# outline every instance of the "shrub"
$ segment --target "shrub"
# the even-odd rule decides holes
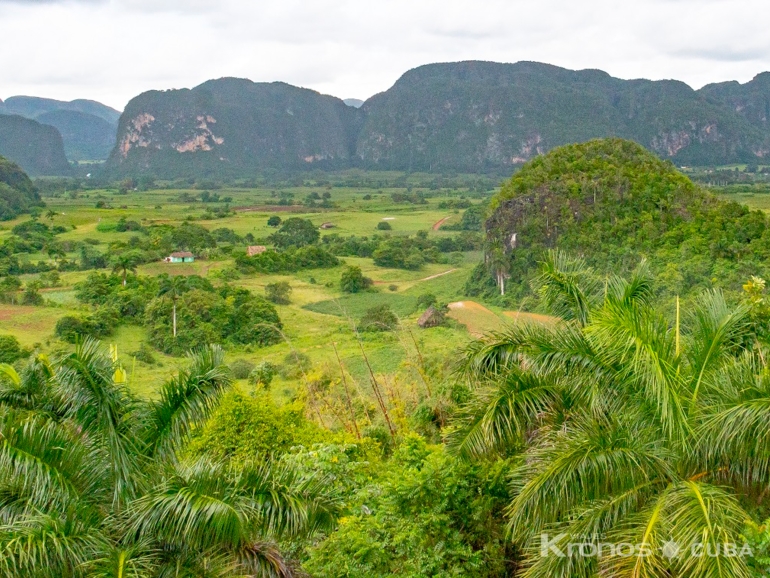
[[[28,284],[22,296],[21,301],[22,305],[29,305],[38,306],[42,305],[44,301],[38,290],[38,285]]]
[[[360,267],[354,266],[346,266],[341,276],[340,285],[342,291],[348,293],[357,293],[365,290],[372,286],[373,282],[371,279],[364,276]]]
[[[417,300],[417,307],[421,309],[426,309],[431,306],[437,304],[437,299],[435,295],[431,293],[426,293],[419,296]]]
[[[0,363],[6,363],[10,364],[27,355],[29,355],[29,351],[22,349],[16,337],[9,335],[2,335],[0,338]]]
[[[265,287],[266,298],[273,303],[285,305],[290,303],[290,296],[292,289],[288,282],[284,281],[268,284]]]
[[[270,385],[277,372],[277,367],[269,362],[260,362],[251,372],[248,377],[248,381],[250,385],[267,389]]]
[[[284,379],[297,379],[303,376],[310,368],[312,364],[310,358],[305,354],[297,351],[293,351],[285,356],[284,360],[279,372]]]
[[[398,286],[394,284],[392,284],[388,286],[389,291],[394,292],[398,290]]]
[[[381,221],[377,224],[376,229],[379,230],[384,230],[388,231],[393,229],[392,228],[391,224],[387,221]]]
[[[142,363],[149,365],[154,365],[157,361],[154,355],[152,350],[146,343],[142,343],[137,351],[136,351],[129,354]]]
[[[391,308],[388,303],[368,309],[359,321],[359,330],[367,332],[387,331],[395,329],[398,324],[398,318]]]
[[[276,215],[274,215],[268,218],[267,225],[271,227],[278,227],[281,223],[282,222],[280,217]]]
[[[251,373],[255,369],[255,365],[251,362],[247,360],[243,359],[236,359],[229,366],[233,376],[236,379],[248,379]]]

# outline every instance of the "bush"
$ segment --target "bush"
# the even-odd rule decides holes
[[[316,243],[320,237],[320,233],[310,220],[300,218],[296,217],[292,217],[283,222],[281,228],[275,233],[270,238],[274,245],[280,248],[297,247],[302,247]]]
[[[6,363],[11,364],[23,357],[27,356],[30,352],[27,350],[22,349],[16,337],[9,335],[2,335],[0,338],[0,363]]]
[[[279,372],[282,378],[287,379],[297,379],[303,376],[310,368],[312,364],[310,358],[305,354],[297,351],[293,351],[285,356],[284,360]]]
[[[278,227],[281,223],[282,222],[280,217],[276,215],[274,215],[268,218],[267,225],[271,227]]]
[[[395,329],[398,325],[398,318],[391,308],[388,304],[383,304],[369,309],[366,311],[359,322],[359,330],[367,332],[387,331]]]
[[[267,389],[270,385],[277,372],[277,367],[269,362],[260,362],[251,372],[248,377],[249,384],[259,388],[260,387]]]
[[[41,306],[44,302],[43,298],[39,293],[37,285],[28,284],[22,296],[21,303],[23,305]]]
[[[152,350],[146,343],[142,343],[139,349],[129,354],[130,355],[140,362],[149,365],[154,365],[157,361],[154,355]]]
[[[273,303],[278,304],[286,305],[290,303],[290,296],[292,289],[288,282],[283,281],[269,284],[268,283],[265,287],[266,298]]]
[[[419,296],[417,300],[417,307],[420,309],[426,309],[431,306],[435,305],[437,303],[437,299],[435,295],[431,293],[426,293]]]
[[[357,293],[365,290],[372,286],[373,282],[371,279],[364,276],[360,267],[354,266],[346,266],[341,276],[340,285],[342,291],[348,293]]]
[[[392,228],[391,224],[387,221],[381,221],[377,224],[376,229],[379,230],[384,230],[388,231],[393,229]]]
[[[398,286],[394,284],[392,284],[388,286],[389,291],[394,292],[398,290]]]
[[[243,359],[236,359],[229,366],[233,376],[236,379],[248,379],[251,373],[255,369],[255,365],[251,362],[247,360]]]

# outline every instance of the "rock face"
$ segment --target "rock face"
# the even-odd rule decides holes
[[[19,116],[0,115],[0,155],[18,164],[29,174],[33,176],[62,176],[71,174],[71,168],[65,155],[62,138],[56,128]]]
[[[354,143],[357,109],[347,106],[342,100],[282,83],[254,83],[247,80],[228,78],[207,82],[193,89],[144,93],[130,102],[120,120],[117,144],[108,161],[108,170],[117,173],[143,172],[167,176],[177,176],[193,174],[253,174],[266,168],[296,169],[303,167],[337,168],[350,166]]]
[[[85,160],[106,160],[115,144],[119,112],[98,102],[87,100],[76,100],[68,102],[28,96],[15,96],[7,99],[4,103],[0,103],[0,114],[22,116],[54,127],[61,133],[67,158],[74,161]]]
[[[506,64],[473,61],[422,66],[406,73],[390,89],[367,100],[360,108],[346,105],[345,101],[282,83],[258,83],[232,78],[209,81],[193,89],[147,92],[131,100],[120,120],[117,141],[106,167],[112,176],[147,174],[160,177],[233,175],[249,177],[265,169],[290,171],[303,168],[349,168],[510,173],[511,168],[558,146],[603,137],[620,137],[636,141],[662,157],[681,165],[715,165],[736,162],[759,162],[770,155],[770,74],[762,74],[748,84],[729,83],[707,86],[697,92],[679,81],[620,80],[598,70],[575,71],[533,62]]]

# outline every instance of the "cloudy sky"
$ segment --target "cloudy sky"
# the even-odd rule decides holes
[[[770,34],[766,34],[770,3],[766,0],[229,0],[0,0],[0,99],[19,93],[63,99],[91,98],[121,109],[130,98],[145,90],[191,87],[211,78],[237,76],[259,81],[280,80],[339,96],[365,98],[390,87],[405,70],[430,62],[478,59],[508,62],[535,60],[572,68],[600,68],[622,78],[678,78],[697,88],[709,82],[728,80],[748,81],[759,71],[770,70]]]

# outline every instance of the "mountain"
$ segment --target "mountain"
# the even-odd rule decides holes
[[[255,83],[245,79],[225,78],[209,81],[192,89],[147,92],[130,101],[120,119],[117,144],[107,163],[107,170],[114,174],[147,173],[166,176],[249,174],[268,168],[294,169],[305,167],[338,168],[350,166],[354,148],[357,110],[344,104],[342,100],[283,83]]]
[[[770,224],[765,214],[735,203],[722,200],[694,184],[671,163],[663,160],[633,141],[611,138],[559,147],[528,162],[493,197],[485,226],[487,257],[477,268],[466,288],[470,294],[500,298],[499,285],[503,279],[509,303],[520,303],[522,299],[537,300],[539,294],[531,289],[547,249],[557,249],[575,257],[580,256],[600,274],[626,274],[645,258],[656,280],[655,285],[664,296],[686,296],[714,287],[737,292],[752,274],[766,278],[770,272]]]
[[[71,160],[101,160],[107,158],[114,146],[117,130],[117,123],[112,124],[98,116],[82,112],[62,109],[43,113],[36,118],[38,122],[55,127],[62,136],[66,157]]]
[[[45,98],[26,96],[13,96],[6,99],[0,106],[0,110],[6,114],[15,114],[29,118],[36,118],[42,114],[59,110],[65,110],[79,112],[96,116],[112,124],[117,124],[121,112],[98,102],[84,99],[79,99],[68,102]]]
[[[421,66],[404,74],[392,88],[371,98],[356,109],[354,99],[345,101],[282,83],[260,83],[230,78],[210,81],[190,90],[150,91],[133,99],[120,119],[116,146],[106,166],[110,174],[150,173],[157,176],[229,174],[247,176],[264,169],[334,168],[357,167],[386,170],[505,172],[557,146],[604,137],[618,137],[636,141],[662,157],[681,165],[717,165],[737,162],[756,163],[770,155],[770,74],[762,74],[748,84],[728,83],[708,86],[696,91],[680,81],[621,80],[598,70],[575,71],[530,61],[511,64],[471,61]]]
[[[23,116],[54,127],[61,133],[67,157],[71,160],[105,160],[114,146],[120,112],[98,102],[80,99],[68,102],[51,99],[25,96],[12,96],[0,104],[0,114]]]
[[[355,152],[364,165],[398,169],[475,171],[522,163],[557,146],[599,137],[616,136],[635,140],[661,156],[682,164],[709,164],[753,160],[770,152],[770,137],[733,110],[709,100],[683,83],[676,81],[620,80],[598,70],[573,71],[549,65],[530,62],[503,64],[487,62],[462,62],[422,66],[404,74],[391,89],[368,100],[362,109],[366,117]]]
[[[27,174],[14,162],[0,156],[0,220],[10,220],[24,212],[28,212],[31,207],[41,205],[39,194]]]
[[[61,176],[71,174],[71,169],[65,154],[62,138],[56,128],[16,115],[0,115],[0,155],[18,164],[29,174],[35,176]]]

